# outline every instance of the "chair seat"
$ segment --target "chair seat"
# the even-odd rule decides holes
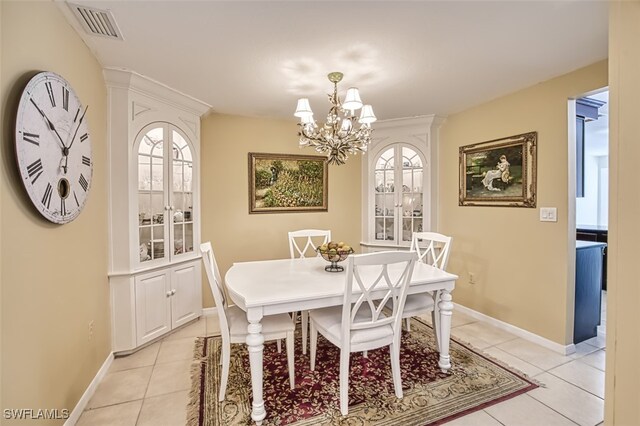
[[[431,293],[420,293],[407,296],[404,308],[402,315],[403,318],[410,317],[426,313],[432,311],[434,308],[434,302]],[[392,309],[393,305],[391,300],[386,304],[386,308]]]
[[[318,327],[324,331],[323,333],[327,339],[333,342],[335,341],[339,342],[341,338],[342,316],[342,306],[334,306],[310,311],[309,315],[314,320]],[[355,344],[369,342],[391,339],[393,338],[393,327],[390,325],[368,329],[356,330],[351,330],[351,344]],[[361,322],[367,322],[371,320],[371,315],[368,306],[364,306],[356,313],[354,324]]]
[[[262,326],[262,334],[267,335],[274,333],[284,333],[294,331],[295,327],[289,315],[285,313],[281,314],[265,316],[260,322]],[[246,336],[247,334],[248,321],[246,316],[246,312],[236,306],[229,306],[227,310],[227,315],[229,319],[230,331],[231,336]]]

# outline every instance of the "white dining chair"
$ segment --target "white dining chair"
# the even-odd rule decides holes
[[[222,372],[220,382],[219,401],[224,401],[225,397],[230,365],[230,352],[231,344],[246,344],[248,322],[244,311],[236,306],[229,306],[225,296],[224,287],[210,242],[200,244],[203,262],[216,305],[219,319],[222,338]],[[293,391],[295,384],[294,353],[294,333],[295,327],[287,313],[283,314],[264,316],[261,322],[263,335],[265,342],[278,339],[286,339],[286,348],[290,383],[290,387]]]
[[[331,230],[304,229],[306,230],[301,230],[288,232],[290,255],[291,259],[317,256],[321,256],[315,250],[318,245],[326,244],[331,241]],[[302,349],[303,354],[307,354],[308,319],[308,311],[301,311]],[[297,314],[295,311],[292,315],[295,324],[297,318]]]
[[[399,398],[403,397],[400,369],[400,350],[401,316],[414,266],[417,256],[414,252],[386,251],[350,256],[347,260],[345,287],[343,305],[313,310],[309,312],[311,332],[310,345],[311,370],[315,370],[318,331],[330,342],[340,348],[340,410],[343,415],[348,415],[348,389],[350,353],[370,350],[382,347],[389,346],[395,395]],[[387,302],[391,302],[392,310],[385,314],[383,310]],[[389,274],[389,266],[399,264],[399,268]],[[352,296],[354,287],[359,294]]]
[[[410,251],[416,252],[418,256],[418,260],[442,270],[445,270],[448,262],[452,237],[433,232],[414,232],[412,238]],[[402,316],[405,321],[407,331],[410,331],[410,319],[415,316],[425,314],[431,312],[432,316],[432,323],[436,332],[436,338],[438,341],[439,323],[439,309],[437,305],[437,300],[439,296],[438,292],[429,292],[409,295],[407,298]]]

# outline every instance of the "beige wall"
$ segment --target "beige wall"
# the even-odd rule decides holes
[[[313,149],[298,149],[297,124],[292,120],[259,119],[225,115],[211,114],[202,119],[201,172],[202,224],[202,241],[211,241],[223,276],[233,262],[263,259],[289,258],[287,231],[310,228],[331,230],[333,239],[348,242],[358,249],[361,231],[360,157],[351,157],[344,166],[329,166],[328,212],[310,213],[248,214],[248,152],[281,153],[315,155]],[[205,278],[203,284],[206,288],[203,293],[204,306],[213,306],[213,300]]]
[[[640,128],[637,123],[640,110],[640,25],[640,2],[610,2],[609,40],[610,126],[610,169],[609,255],[607,313],[607,353],[605,399],[605,425],[640,425],[640,410],[638,386],[640,382],[640,368],[638,361],[640,350],[639,316],[640,292],[638,273],[638,242],[640,238],[640,192],[638,188],[638,160],[640,156]]]
[[[65,19],[53,2],[10,2],[2,1],[2,65],[0,85],[2,96],[2,177],[0,181],[1,206],[0,211],[1,252],[2,378],[3,408],[55,408],[72,410],[110,352],[109,309],[107,276],[106,109],[106,91],[100,65]],[[88,116],[93,152],[94,167],[91,193],[84,210],[74,222],[60,226],[47,222],[35,211],[21,183],[15,161],[13,130],[16,110],[22,90],[31,76],[43,70],[57,72],[67,79],[77,91],[82,102],[89,105]],[[95,321],[93,338],[89,339],[88,324]],[[38,420],[37,425],[60,424],[64,422]],[[27,421],[6,424],[32,424]]]
[[[567,99],[607,85],[607,61],[602,62],[503,97],[449,117],[441,129],[439,161],[439,231],[453,236],[452,254],[449,263],[450,270],[460,276],[454,295],[455,301],[470,308],[564,345],[572,342],[572,328],[567,326],[568,308],[570,291],[567,284],[568,236],[568,174],[568,144]],[[537,208],[485,207],[458,206],[458,150],[461,146],[531,131],[538,131]],[[558,223],[539,223],[539,207],[558,207]],[[476,273],[477,284],[469,285],[469,273]]]

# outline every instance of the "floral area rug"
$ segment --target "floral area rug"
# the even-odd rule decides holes
[[[282,353],[277,352],[275,342],[266,342],[264,352],[264,397],[267,416],[263,425],[394,425],[411,426],[440,424],[516,396],[538,387],[534,381],[460,342],[451,339],[450,352],[453,367],[445,374],[440,371],[432,328],[422,320],[413,318],[410,332],[403,331],[401,346],[401,366],[404,397],[398,400],[394,395],[388,347],[370,351],[367,359],[360,353],[351,353],[349,384],[349,416],[342,416],[339,409],[339,350],[319,335],[315,372],[309,369],[309,355],[302,355],[300,333],[297,329],[295,348],[295,389],[290,391],[285,346],[282,341]],[[197,339],[192,374],[191,400],[188,409],[188,426],[245,425],[251,424],[251,381],[248,353],[245,345],[232,345],[230,371],[225,402],[217,402],[220,376],[221,337],[207,337]]]

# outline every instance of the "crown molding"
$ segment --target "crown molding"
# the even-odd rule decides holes
[[[181,92],[155,80],[127,69],[109,68],[103,68],[103,74],[108,88],[117,88],[130,90],[150,97],[157,100],[168,104],[176,108],[201,117],[211,109],[210,105],[191,96]]]

